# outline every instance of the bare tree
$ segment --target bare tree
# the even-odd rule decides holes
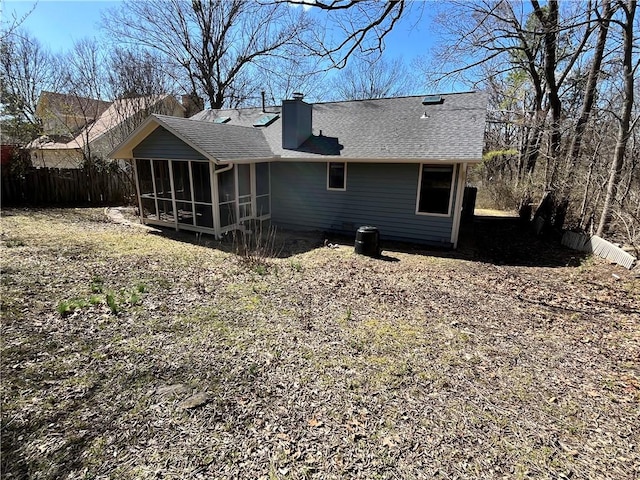
[[[157,52],[136,48],[129,49],[117,47],[108,54],[106,76],[109,89],[109,95],[113,100],[109,112],[113,118],[112,122],[113,127],[100,142],[104,155],[122,141],[151,114],[155,113],[167,115],[184,115],[184,111],[175,98],[175,84],[162,67],[162,60]],[[188,100],[198,101],[187,95]]]
[[[405,63],[399,58],[388,61],[380,56],[372,58],[355,55],[351,58],[345,68],[335,73],[331,81],[332,100],[354,100],[380,98],[412,94],[416,93],[418,86],[417,78],[409,72]]]
[[[42,46],[38,40],[22,29],[18,29],[0,39],[0,89],[2,97],[3,136],[9,136],[23,144],[27,143],[32,140],[40,133],[41,123],[36,114],[37,103],[42,90],[56,90],[61,82],[61,64],[59,58],[51,53]]]
[[[635,75],[640,64],[634,34],[640,26],[635,15],[637,0],[589,0],[585,3],[531,0],[518,2],[503,0],[452,0],[441,6],[440,26],[445,35],[438,59],[441,70],[431,72],[430,79],[440,82],[465,82],[474,88],[488,86],[492,93],[489,134],[491,154],[486,156],[494,173],[512,175],[511,161],[518,159],[516,186],[524,179],[527,185],[522,192],[523,203],[549,190],[546,215],[560,227],[574,197],[580,197],[578,222],[582,227],[586,216],[592,218],[601,211],[598,232],[603,234],[613,223],[619,234],[623,230],[633,244],[640,236],[640,180],[638,173],[636,124],[640,115],[634,102]],[[345,52],[342,61],[358,49],[372,46],[360,43],[364,35],[376,38],[372,33],[385,19],[390,29],[399,20],[392,13],[401,12],[406,2],[399,1],[380,4],[377,16],[361,15],[361,21],[345,22],[344,40],[334,48],[325,48],[325,54],[330,56]],[[320,8],[334,12],[345,10],[357,11],[358,1],[318,1]],[[622,45],[609,41],[611,24],[619,25],[623,33]],[[619,52],[623,53],[622,70],[623,88],[615,90]],[[544,176],[535,167],[541,159],[545,161]],[[513,125],[520,131],[520,141],[515,143]],[[387,29],[377,37],[381,48]],[[617,135],[612,143],[609,133],[617,128]],[[602,158],[609,155],[612,160],[605,166]],[[317,2],[301,0],[310,6]],[[331,56],[334,64],[341,63]]]
[[[598,35],[584,91],[581,111],[575,126],[568,153],[568,160],[566,164],[565,181],[565,191],[562,196],[568,196],[573,186],[575,178],[572,174],[578,162],[581,152],[583,137],[595,103],[598,86],[609,28],[610,21],[615,12],[616,7],[612,7],[610,0],[603,0],[602,9],[601,14],[596,8],[595,12],[598,17]]]
[[[302,9],[293,9],[281,4],[260,4],[254,1],[238,0],[153,0],[142,2],[126,0],[119,9],[111,10],[104,19],[104,26],[118,39],[156,51],[161,55],[168,72],[173,72],[177,81],[182,82],[184,91],[202,93],[212,109],[242,102],[251,88],[251,70],[259,70],[264,59],[277,57],[286,58],[296,54],[295,50],[300,46],[299,40],[310,25],[307,17]]]
[[[110,97],[114,99],[123,98],[131,98],[169,93],[176,91],[176,86],[163,67],[163,60],[157,52],[141,48],[125,48],[116,46],[112,51],[108,52],[106,61],[107,65],[106,73],[107,77]]]
[[[73,48],[66,56],[66,69],[64,79],[64,85],[61,90],[67,98],[68,108],[73,110],[74,114],[79,118],[78,125],[68,125],[68,135],[77,149],[82,153],[79,162],[85,165],[93,164],[96,160],[92,147],[93,132],[97,125],[96,121],[110,105],[108,93],[107,70],[105,51],[100,43],[94,39],[82,39],[74,44]]]
[[[628,0],[624,3],[620,0],[619,4],[623,12],[623,17],[622,21],[614,20],[621,28],[623,33],[623,81],[622,102],[618,118],[618,133],[614,152],[611,164],[605,199],[596,234],[601,235],[606,233],[610,223],[614,206],[617,196],[627,144],[634,126],[638,118],[631,122],[634,99],[634,82],[635,74],[640,64],[640,59],[634,59],[634,22],[637,6],[637,0]]]
[[[412,2],[405,0],[392,0],[385,2],[373,0],[274,0],[278,3],[289,3],[295,5],[301,5],[325,12],[328,28],[316,29],[311,41],[307,45],[311,52],[318,56],[328,60],[331,67],[344,68],[351,55],[358,52],[362,54],[373,53],[379,53],[383,51],[385,38],[411,8],[423,10],[424,6],[423,2]]]
[[[16,33],[29,16],[35,9],[37,5],[37,0],[29,10],[20,16],[16,15],[15,11],[8,15],[4,15],[0,16],[0,41],[3,41]],[[6,2],[0,2],[0,3],[4,4],[2,10],[6,10]]]
[[[252,82],[247,82],[251,89],[251,98],[244,104],[251,104],[255,105],[257,100],[261,100],[261,92],[264,91],[266,102],[275,105],[279,104],[282,99],[290,98],[294,92],[303,92],[309,101],[321,101],[326,99],[330,86],[324,81],[327,75],[319,65],[320,59],[307,55],[293,55],[287,59],[277,58],[270,58],[262,60],[260,71],[255,74]]]

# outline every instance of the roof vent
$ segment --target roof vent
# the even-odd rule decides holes
[[[273,113],[269,113],[263,115],[256,120],[253,124],[254,127],[263,127],[267,126],[277,119],[280,115]]]
[[[304,96],[304,94],[300,92],[295,92],[292,94],[292,98],[295,100],[303,100]]]
[[[216,117],[213,121],[213,123],[219,124],[223,124],[229,122],[231,118],[232,117],[226,116],[219,116],[221,117]]]
[[[442,95],[426,95],[422,100],[422,104],[425,105],[439,104],[443,103],[443,99]]]

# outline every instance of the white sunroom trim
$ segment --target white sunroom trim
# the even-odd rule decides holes
[[[458,241],[462,211],[462,206],[464,194],[467,169],[467,165],[460,164],[458,168],[458,179],[456,187],[456,194],[455,207],[452,230],[451,243],[453,244],[453,248],[456,249]]]

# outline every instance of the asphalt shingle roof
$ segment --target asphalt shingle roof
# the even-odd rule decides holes
[[[170,97],[167,95],[154,95],[156,96],[140,97],[128,99],[120,99],[111,103],[94,122],[86,126],[71,140],[67,142],[49,142],[47,137],[42,137],[31,142],[28,148],[48,150],[80,149],[84,148],[87,144],[95,141],[104,135],[109,133],[119,126],[145,109],[158,106],[163,102],[167,103]]]
[[[202,121],[162,115],[152,115],[164,125],[192,145],[197,147],[208,156],[221,161],[229,161],[254,158],[269,158],[274,155],[266,140],[262,130],[252,127],[233,125],[215,124],[210,121]]]
[[[111,104],[111,102],[68,94],[57,93],[55,92],[42,91],[39,98],[36,108],[39,114],[44,115],[47,111],[51,114],[56,115],[76,115],[82,117],[88,117],[95,118],[101,115]]]
[[[423,105],[421,96],[313,104],[313,136],[296,150],[282,149],[281,117],[266,127],[252,127],[254,121],[264,113],[258,108],[207,110],[196,114],[190,121],[217,127],[214,131],[205,127],[190,131],[193,141],[200,145],[213,143],[216,150],[223,150],[228,159],[245,157],[254,148],[262,156],[266,151],[263,139],[273,155],[285,158],[317,158],[336,157],[342,159],[352,159],[448,161],[481,161],[483,146],[487,98],[485,94],[477,92],[442,94],[443,102],[439,104]],[[212,124],[214,119],[222,116],[230,116],[230,121],[224,124]],[[270,107],[267,112],[280,113],[280,107]]]

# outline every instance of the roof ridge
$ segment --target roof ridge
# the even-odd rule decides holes
[[[414,95],[406,95],[385,97],[364,99],[339,100],[333,101],[314,102],[313,104],[322,104],[343,103],[347,103],[368,102],[389,100],[412,99],[424,98],[425,96],[438,95],[447,96],[480,93],[482,92],[478,90],[468,90],[470,91],[458,92],[438,93],[438,92],[418,94]]]
[[[413,99],[418,99],[423,98],[426,96],[434,95],[451,96],[455,95],[478,94],[484,93],[480,90],[467,90],[469,91],[441,93],[426,93],[414,95],[409,95],[385,97],[378,98],[342,100],[329,101],[309,102],[310,105],[321,105],[355,103],[373,102],[394,100]],[[236,111],[238,112],[263,109],[261,106],[254,106],[252,107],[220,108],[216,109],[209,108],[202,111],[206,112],[219,112]],[[274,105],[270,106],[266,106],[265,109],[277,109],[281,110],[281,105]],[[277,112],[263,112],[261,113],[279,113]]]
[[[227,128],[241,129],[254,131],[255,130],[263,130],[263,129],[251,126],[240,125],[230,124],[216,124],[209,120],[194,119],[190,117],[179,117],[168,115],[161,114],[157,114],[153,113],[151,115],[161,119],[168,118],[172,121],[178,120],[179,121],[187,121],[201,123],[211,125],[218,125],[223,126]]]

